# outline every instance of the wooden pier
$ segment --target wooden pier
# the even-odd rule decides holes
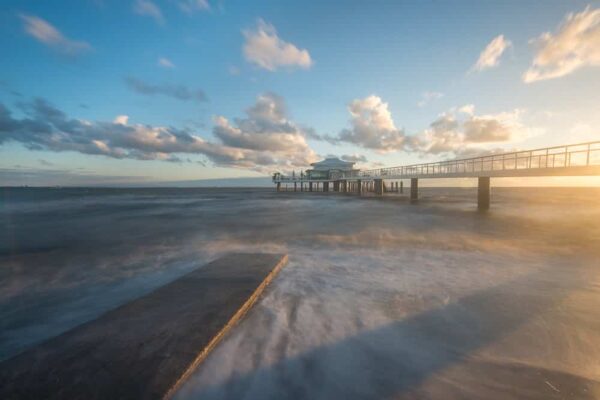
[[[13,358],[0,363],[0,399],[160,399],[170,397],[178,387],[203,360],[225,334],[249,309],[287,261],[287,256],[278,254],[243,254],[230,254],[208,264],[138,299],[126,304],[74,329],[47,341]]]
[[[470,158],[360,171],[356,170],[349,173],[332,171],[329,178],[312,180],[294,176],[290,177],[276,174],[273,180],[278,191],[282,190],[282,186],[292,182],[297,190],[298,184],[303,192],[306,184],[309,192],[314,190],[328,192],[332,182],[333,192],[340,192],[361,194],[365,192],[371,192],[380,197],[388,192],[403,193],[404,184],[403,180],[410,180],[410,202],[418,202],[418,184],[420,179],[463,178],[478,178],[478,209],[483,210],[489,209],[491,200],[490,185],[491,178],[502,177],[539,177],[562,176],[600,176],[600,141],[591,142],[490,155]]]

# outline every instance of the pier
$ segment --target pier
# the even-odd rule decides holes
[[[158,399],[169,398],[226,334],[252,306],[266,287],[287,262],[287,255],[234,253],[224,256],[136,300],[132,301],[93,320],[0,363],[0,399]]]
[[[410,202],[417,202],[419,197],[418,183],[420,179],[465,178],[478,178],[478,196],[477,201],[479,210],[486,210],[490,207],[491,195],[491,178],[510,177],[590,176],[600,176],[600,141],[583,143],[488,155],[477,157],[367,170],[330,170],[327,175],[321,173],[318,177],[306,176],[287,176],[275,173],[273,180],[278,191],[282,191],[282,185],[293,183],[295,189],[299,186],[301,191],[319,191],[328,192],[331,183],[334,192],[352,193],[361,194],[365,192],[373,192],[377,197],[389,192],[404,194],[404,180],[410,180]]]

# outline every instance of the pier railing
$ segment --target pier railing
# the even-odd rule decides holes
[[[457,175],[466,175],[505,172],[514,172],[520,170],[531,170],[536,169],[546,170],[552,176],[552,169],[576,167],[600,166],[600,141],[591,142],[562,146],[558,146],[531,150],[497,154],[438,162],[360,171],[358,175],[365,178],[407,177]]]
[[[436,162],[349,172],[337,172],[325,179],[311,179],[305,176],[288,176],[277,174],[273,177],[273,181],[283,183],[289,182],[318,181],[390,179],[459,177],[493,176],[497,177],[520,176],[541,176],[564,175],[600,175],[600,141],[583,143],[527,150]]]

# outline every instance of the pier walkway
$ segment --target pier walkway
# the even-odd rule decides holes
[[[308,180],[302,177],[276,176],[273,180],[279,192],[282,184],[294,184],[294,191],[330,191],[330,183],[334,192],[352,192],[360,194],[368,190],[380,196],[389,191],[403,193],[403,180],[410,179],[410,199],[415,202],[418,198],[418,179],[463,178],[478,178],[478,207],[484,210],[490,207],[490,177],[539,177],[562,176],[589,176],[600,175],[600,141],[591,142],[482,156],[477,157],[360,171],[349,173],[332,173],[328,179]],[[386,181],[391,182],[388,188]]]

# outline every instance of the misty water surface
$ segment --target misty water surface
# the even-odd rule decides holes
[[[2,189],[0,208],[0,359],[7,358],[171,280],[230,250],[288,252],[290,261],[253,310],[218,347],[179,392],[177,398],[310,398],[598,398],[600,392],[600,189],[493,189],[493,205],[489,213],[476,212],[475,189],[423,189],[420,204],[412,205],[398,195],[380,199],[328,194],[275,193],[266,189]]]

